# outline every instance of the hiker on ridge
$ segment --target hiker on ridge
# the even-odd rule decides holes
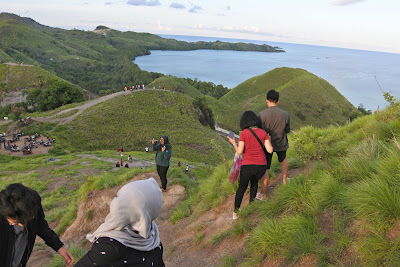
[[[283,177],[283,184],[286,184],[287,180],[288,164],[286,157],[286,152],[289,147],[287,135],[290,131],[290,118],[289,114],[285,111],[277,107],[279,103],[279,93],[274,90],[270,90],[267,94],[266,102],[268,107],[269,108],[259,113],[260,118],[262,123],[262,128],[270,135],[273,148],[273,151],[268,156],[267,161],[267,170],[262,180],[262,193],[257,194],[257,199],[265,199],[268,185],[269,175],[269,170],[271,165],[272,155],[274,151],[278,157],[278,160],[281,164],[282,171]]]
[[[170,164],[170,160],[172,152],[172,148],[170,142],[169,144],[168,136],[164,135],[162,135],[159,140],[159,142],[152,138],[153,151],[156,151],[156,155],[155,160],[157,168],[157,172],[160,178],[162,185],[163,190],[165,191],[167,186],[167,172]]]
[[[262,178],[266,171],[267,165],[267,160],[263,147],[263,145],[268,153],[272,153],[273,149],[268,135],[261,127],[261,122],[258,116],[252,111],[249,110],[244,112],[240,120],[240,127],[242,131],[240,135],[238,144],[235,143],[235,139],[228,136],[229,141],[235,149],[236,153],[240,155],[243,154],[242,165],[240,171],[239,186],[236,192],[233,216],[233,220],[238,218],[237,212],[239,211],[244,194],[250,181],[250,202],[252,202],[256,196],[258,187],[258,181]]]

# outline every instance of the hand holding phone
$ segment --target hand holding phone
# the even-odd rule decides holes
[[[229,131],[228,137],[233,139],[235,134],[233,134],[235,133],[231,131],[230,133]]]

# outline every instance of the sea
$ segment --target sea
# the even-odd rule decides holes
[[[152,50],[150,55],[137,57],[134,61],[142,70],[161,73],[178,77],[196,79],[203,81],[212,82],[217,85],[221,84],[229,88],[233,88],[250,78],[263,74],[275,68],[283,67],[302,68],[326,80],[331,84],[356,107],[362,106],[367,109],[374,111],[385,107],[390,104],[384,99],[382,91],[389,92],[398,100],[400,99],[400,54],[351,49],[311,45],[276,42],[223,38],[175,35],[159,35],[165,38],[170,38],[189,42],[204,41],[212,42],[217,40],[234,43],[241,42],[259,44],[266,44],[282,48],[286,52],[278,53],[235,51],[207,50],[181,51],[168,51]]]

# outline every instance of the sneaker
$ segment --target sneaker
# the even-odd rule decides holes
[[[256,199],[259,200],[263,200],[262,195],[262,193],[257,193],[256,195]]]
[[[233,212],[233,220],[239,219],[238,218],[238,216],[236,212]]]

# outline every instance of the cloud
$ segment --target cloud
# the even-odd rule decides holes
[[[247,26],[239,27],[224,25],[226,26],[214,27],[205,26],[202,24],[198,24],[194,26],[195,29],[205,31],[229,32],[234,33],[249,34],[265,36],[272,36],[276,38],[277,34],[265,31],[255,26]]]
[[[158,0],[129,0],[127,3],[127,4],[137,6],[156,6],[161,5],[160,1]]]
[[[179,3],[173,2],[172,2],[170,6],[172,8],[181,9],[185,9],[185,5]]]
[[[202,10],[202,7],[198,6],[194,6],[188,11],[192,13],[196,13],[200,10]]]
[[[160,20],[157,21],[156,30],[161,31],[171,31],[172,29],[170,27],[161,25],[161,24]]]
[[[339,6],[343,6],[353,4],[364,1],[365,0],[335,0],[331,3],[334,5]]]

